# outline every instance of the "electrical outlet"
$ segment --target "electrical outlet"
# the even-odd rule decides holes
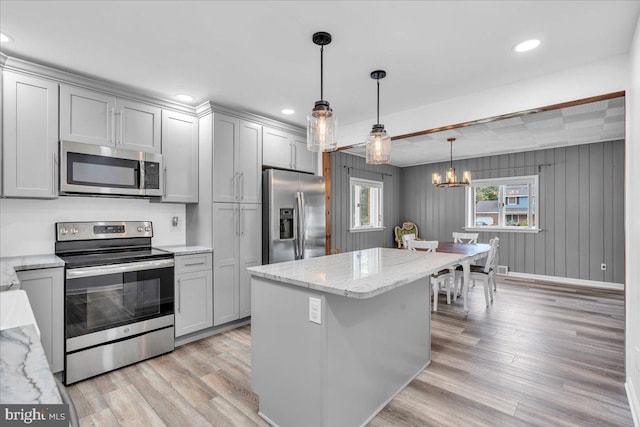
[[[322,322],[322,312],[321,307],[322,307],[320,298],[309,297],[309,320],[314,323],[321,324]]]
[[[600,267],[602,271],[606,271],[607,269],[607,264],[605,263],[601,263],[601,266]]]

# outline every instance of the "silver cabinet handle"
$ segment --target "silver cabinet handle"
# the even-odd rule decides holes
[[[115,145],[114,137],[115,131],[115,113],[114,108],[110,108],[108,114],[108,119],[110,127],[110,131],[109,141],[111,145]]]
[[[174,266],[174,259],[162,259],[160,260],[144,261],[104,266],[99,266],[67,269],[66,278],[69,279],[98,276],[104,275],[147,270],[172,267]]]
[[[244,174],[243,172],[239,174],[238,181],[240,188],[240,199],[243,200],[244,198]]]
[[[203,262],[200,262],[196,263],[185,263],[184,266],[186,267],[193,266],[204,265],[207,263]]]
[[[120,112],[114,114],[114,123],[117,119],[117,123],[116,128],[118,131],[118,137],[116,141],[117,146],[122,144],[123,134],[124,121],[123,118],[123,110],[118,111]]]
[[[162,190],[163,197],[166,197],[167,187],[167,170],[166,165],[163,169],[163,192]]]
[[[244,235],[244,226],[243,221],[244,213],[244,209],[245,208],[241,207],[239,213],[240,231],[240,235]]]
[[[294,159],[293,146],[294,145],[290,144],[290,161],[289,165],[292,170],[294,166],[293,165]]]
[[[292,159],[292,163],[293,163],[292,167],[293,169],[297,169],[297,148],[295,144],[296,143],[292,143],[293,152]]]
[[[233,199],[236,200],[237,198],[237,178],[238,174],[236,171],[233,176]]]
[[[238,235],[239,235],[239,229],[238,212],[238,208],[234,207],[234,224],[235,234]]]
[[[181,311],[181,279],[178,279],[177,282],[177,286],[178,291],[177,298],[177,312],[180,313]]]
[[[57,185],[57,179],[56,181],[57,176],[56,171],[57,167],[56,152],[52,153],[52,182],[53,196],[56,196]]]

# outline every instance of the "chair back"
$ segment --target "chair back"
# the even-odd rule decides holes
[[[412,222],[407,221],[402,224],[403,227],[395,226],[394,231],[396,243],[398,248],[402,248],[404,246],[403,241],[403,236],[411,234],[416,238],[418,238],[418,228],[416,224]]]
[[[416,235],[414,234],[405,234],[403,235],[402,236],[402,242],[404,249],[409,249],[412,241],[415,241]]]
[[[412,239],[408,241],[409,250],[415,251],[418,249],[426,250],[428,252],[436,252],[437,246],[438,248],[439,241],[436,240],[432,241],[418,240]]]
[[[476,244],[479,236],[479,233],[471,233],[453,232],[452,235],[453,239],[455,243],[471,243]]]
[[[497,258],[498,258],[499,238],[495,237],[490,240],[490,249],[485,266],[484,270],[485,274],[496,270]]]

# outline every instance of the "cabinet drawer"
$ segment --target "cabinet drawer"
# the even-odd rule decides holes
[[[200,253],[202,254],[184,255],[175,255],[175,274],[180,274],[190,272],[208,270],[212,269],[212,253]]]

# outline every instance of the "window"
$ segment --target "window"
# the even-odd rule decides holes
[[[518,231],[527,232],[538,231],[538,175],[474,180],[466,190],[466,229],[488,230],[500,229],[506,231]]]
[[[350,231],[364,231],[383,228],[383,182],[350,177]]]

